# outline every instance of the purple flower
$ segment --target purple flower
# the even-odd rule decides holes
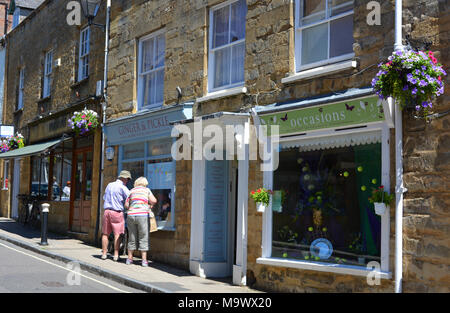
[[[402,56],[403,54],[404,53],[400,50],[399,50],[394,53],[398,56]]]
[[[420,105],[416,105],[416,111],[420,111],[421,108]]]
[[[408,85],[406,85],[403,87],[403,91],[405,91],[409,89]]]
[[[414,87],[411,92],[414,96],[417,92],[418,91],[417,88]]]
[[[419,86],[424,87],[428,85],[428,83],[426,81],[422,80],[420,80],[419,85]]]
[[[416,83],[417,85],[417,79],[413,78],[410,82],[415,85]]]
[[[413,75],[410,73],[408,73],[407,76],[407,80],[410,81],[413,79]]]
[[[421,67],[423,71],[426,71],[427,67],[425,66],[423,66]]]

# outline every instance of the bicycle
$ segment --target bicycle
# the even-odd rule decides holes
[[[20,206],[19,211],[18,222],[21,224],[26,225],[29,219],[29,217],[31,213],[32,207],[32,203],[30,203],[30,195],[21,194],[17,196],[19,200],[21,200],[22,205]]]
[[[19,212],[18,222],[24,225],[29,225],[35,229],[39,229],[41,224],[40,219],[40,210],[39,206],[40,206],[39,202],[45,199],[45,196],[23,195],[18,195],[18,198],[22,200],[22,204],[21,208]]]

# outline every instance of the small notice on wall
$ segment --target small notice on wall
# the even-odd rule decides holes
[[[272,201],[272,211],[275,212],[281,213],[282,211],[282,191],[280,190],[275,190],[274,192],[273,190]]]

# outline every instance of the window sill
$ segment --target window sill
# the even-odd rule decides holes
[[[89,80],[89,76],[81,80],[76,82],[69,87],[72,89],[74,89],[82,85],[88,81]]]
[[[353,60],[343,62],[322,66],[321,66],[306,70],[296,73],[288,77],[282,78],[281,83],[286,84],[294,82],[299,81],[330,74],[337,72],[355,68],[357,67],[357,62]]]
[[[47,96],[47,97],[39,99],[37,102],[38,104],[41,103],[48,101],[51,99],[51,96]]]
[[[205,102],[210,100],[214,100],[231,96],[248,93],[247,92],[247,88],[245,87],[236,87],[234,88],[226,89],[213,92],[209,93],[203,97],[195,99],[197,103],[200,103]]]
[[[265,265],[285,267],[300,269],[310,270],[323,272],[327,272],[340,274],[344,274],[367,277],[368,273],[377,273],[381,279],[392,279],[392,273],[388,272],[376,271],[370,270],[364,267],[348,265],[336,264],[332,264],[319,262],[290,260],[277,258],[262,258],[257,258],[256,263]]]

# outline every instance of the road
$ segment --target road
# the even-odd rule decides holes
[[[35,253],[14,245],[8,242],[0,240],[0,293],[140,293],[142,291],[128,287],[107,279],[79,269],[78,264],[67,264]]]

